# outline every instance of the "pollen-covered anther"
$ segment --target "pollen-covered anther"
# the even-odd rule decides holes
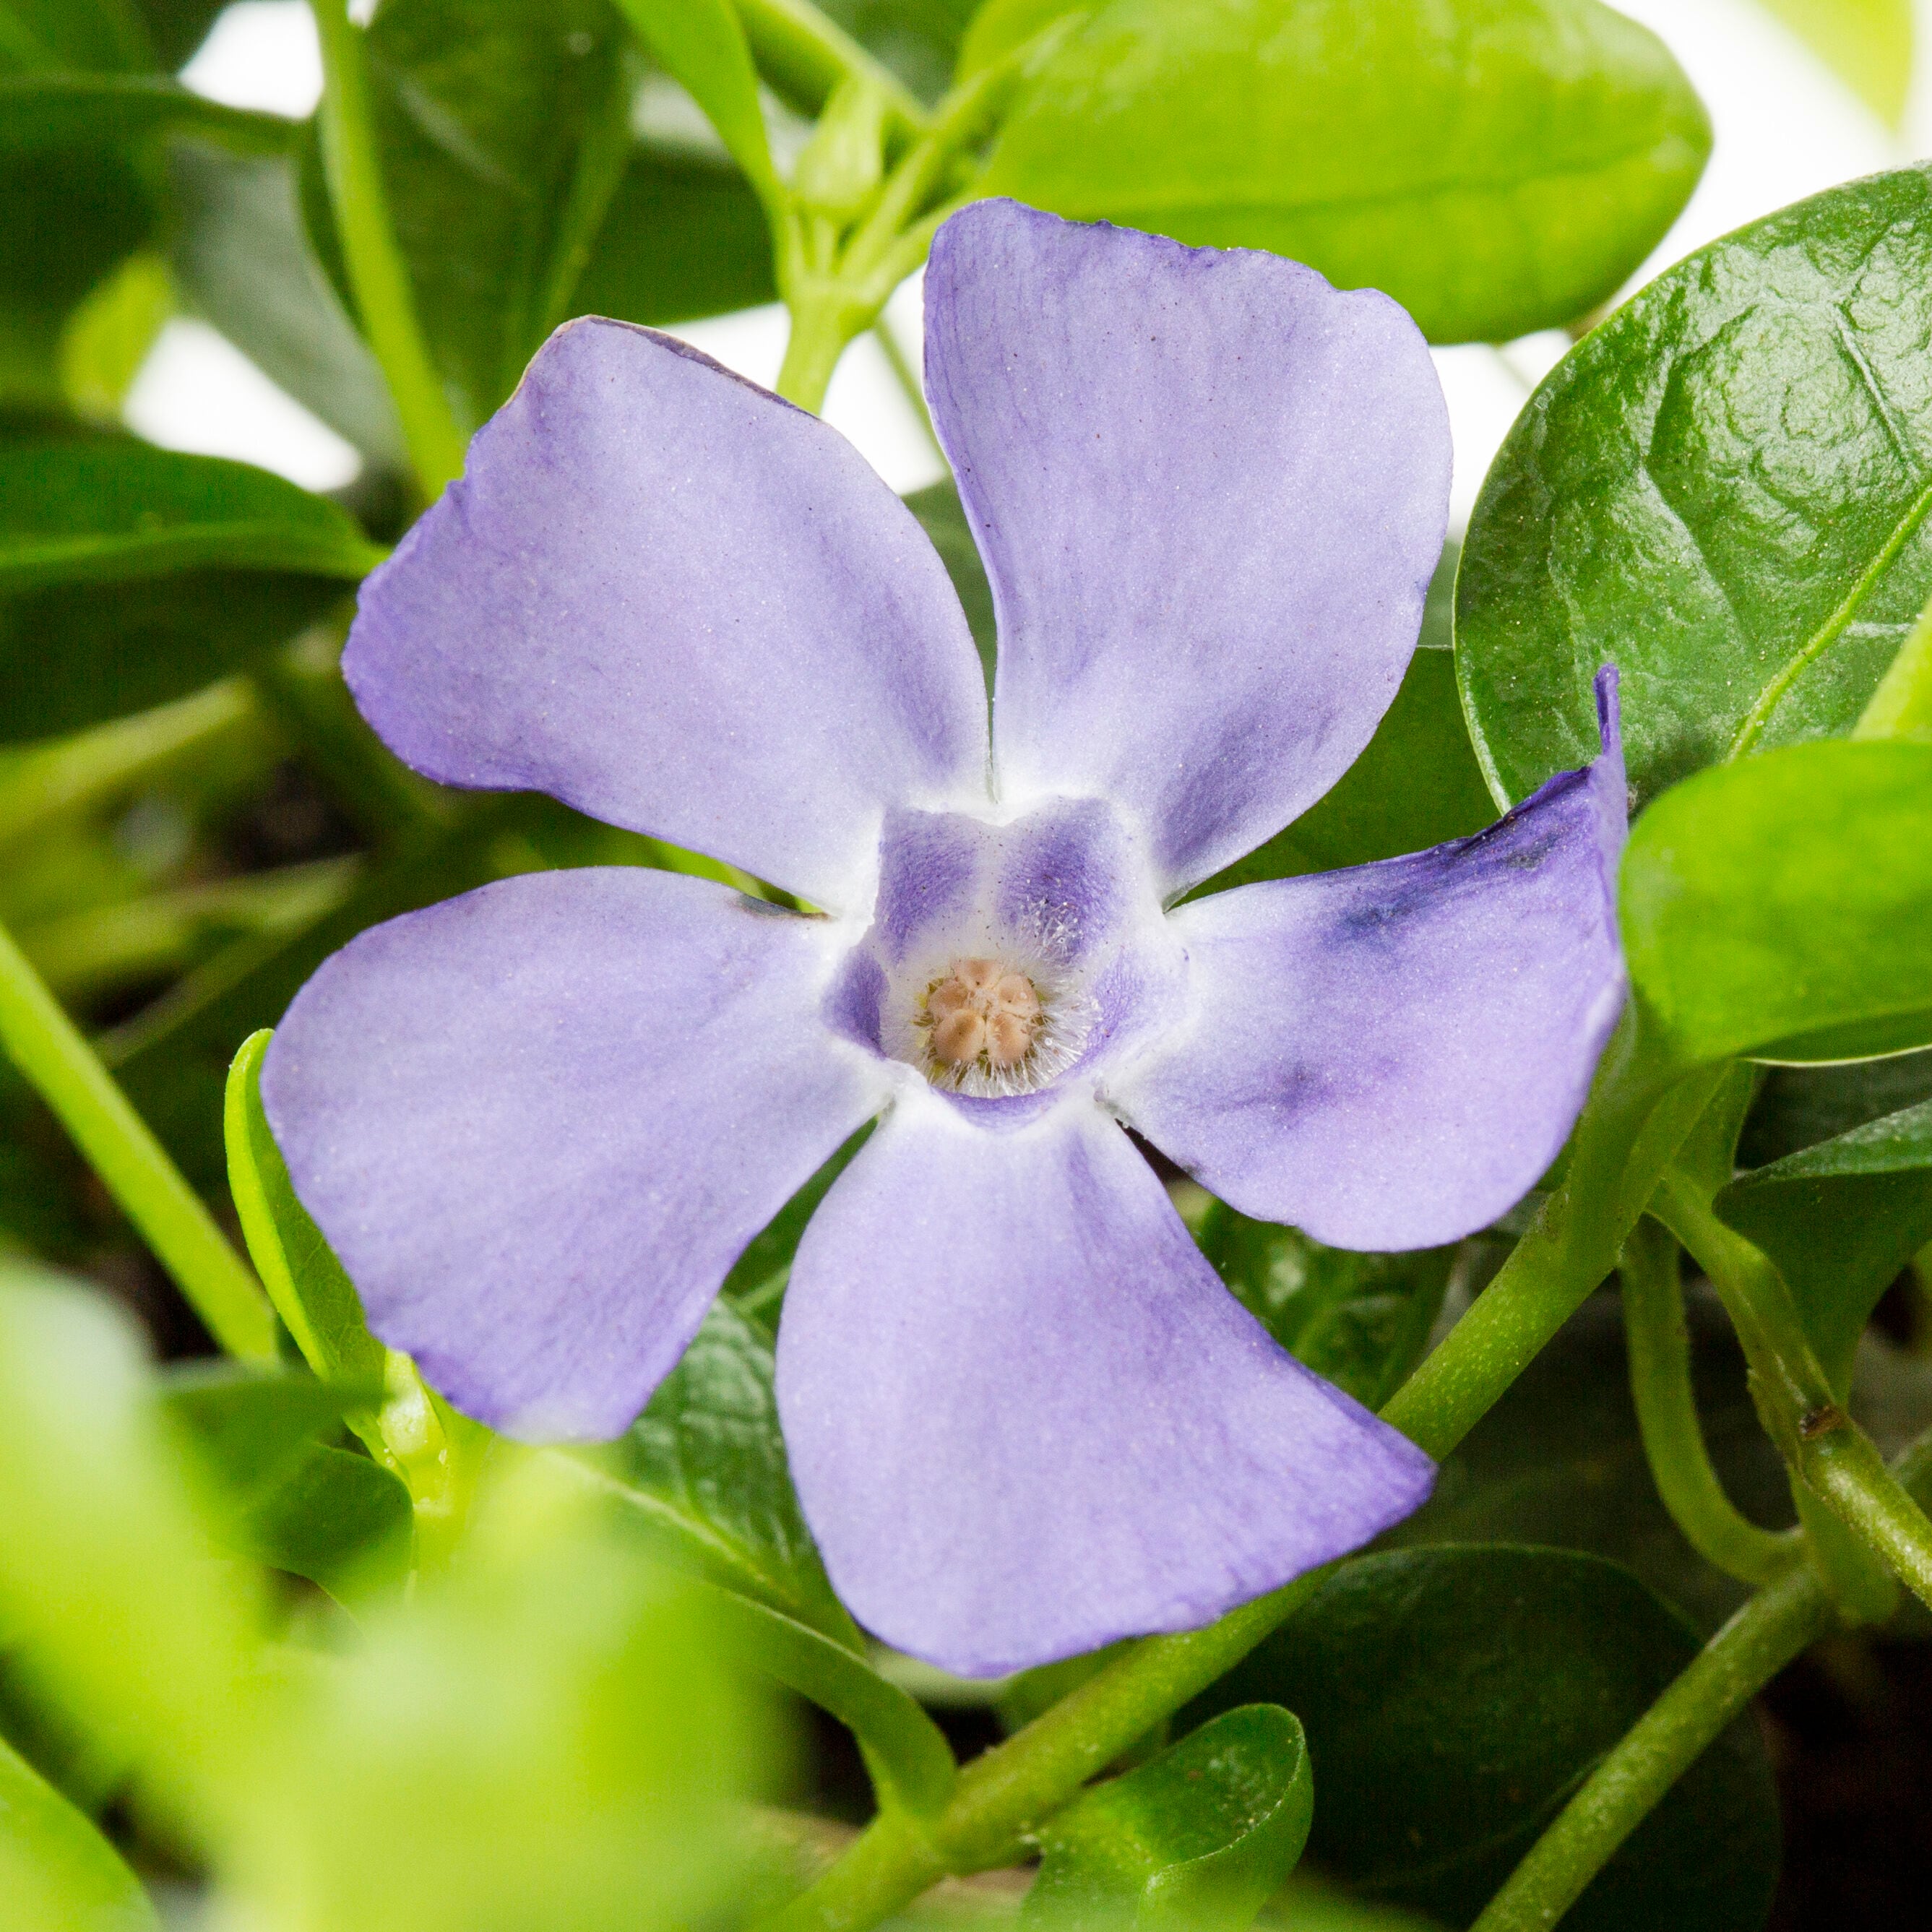
[[[946,1070],[963,1070],[977,1065],[995,1072],[1009,1072],[1022,1066],[1033,1050],[1042,1018],[1042,1001],[1030,979],[989,958],[970,958],[955,962],[948,974],[931,987],[925,1004],[930,1025],[929,1048],[933,1060]]]

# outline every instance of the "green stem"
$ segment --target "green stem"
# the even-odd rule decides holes
[[[1672,1084],[1642,1039],[1634,1015],[1628,1013],[1608,1049],[1574,1136],[1570,1169],[1494,1280],[1382,1412],[1383,1418],[1438,1460],[1454,1448],[1617,1264],[1619,1252],[1660,1171],[1694,1123],[1723,1076],[1723,1069],[1707,1069]]]
[[[1646,1217],[1625,1240],[1620,1269],[1633,1394],[1645,1450],[1660,1496],[1688,1540],[1704,1559],[1726,1574],[1755,1586],[1772,1582],[1802,1558],[1802,1538],[1796,1532],[1772,1533],[1747,1520],[1731,1503],[1709,1460],[1696,1405],[1678,1270],[1678,1243],[1660,1224]]]
[[[847,33],[806,0],[734,0],[746,37],[759,68],[776,90],[810,116],[818,114],[842,82],[852,80],[878,90],[901,138],[922,129],[928,118],[924,107],[909,89]]]
[[[7,932],[0,928],[0,1043],[57,1115],[215,1339],[232,1354],[272,1358],[275,1343],[272,1313],[256,1280],[93,1052]]]
[[[822,410],[830,382],[846,346],[866,326],[870,318],[850,302],[836,284],[827,284],[823,290],[802,291],[794,296],[790,308],[790,331],[776,388],[778,395],[815,414]]]
[[[317,118],[324,169],[348,278],[372,350],[388,382],[418,483],[433,497],[462,472],[466,440],[429,354],[418,318],[406,268],[394,237],[377,153],[362,31],[350,21],[346,0],[310,0],[323,62],[324,92]]]
[[[1472,1932],[1544,1932],[1554,1925],[1660,1798],[1748,1705],[1761,1688],[1832,1625],[1833,1606],[1824,1586],[1810,1570],[1800,1568],[1762,1591],[1737,1612],[1683,1673],[1606,1756],[1484,1910]]]
[[[1694,1183],[1671,1171],[1660,1178],[1654,1210],[1702,1265],[1730,1315],[1750,1366],[1753,1393],[1766,1428],[1808,1490],[1824,1501],[1918,1596],[1932,1605],[1932,1522],[1887,1470],[1876,1448],[1842,1408],[1813,1349],[1787,1286],[1768,1257],[1719,1220]],[[1828,1544],[1814,1540],[1812,1556],[1832,1578],[1847,1606],[1857,1610],[1874,1598],[1868,1581],[1856,1570],[1842,1570]]]

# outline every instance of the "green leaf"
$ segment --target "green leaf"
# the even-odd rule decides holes
[[[978,7],[978,0],[825,0],[820,10],[842,26],[926,102],[935,103],[946,89],[958,62],[961,44]]]
[[[1293,1869],[1309,1835],[1314,1792],[1300,1723],[1286,1710],[1267,1703],[1227,1710],[1137,1769],[1092,1788],[1042,1829],[1041,1870],[1020,1911],[1022,1927],[1172,1926],[1197,1932],[1242,1932]]]
[[[1852,1129],[1739,1178],[1717,1196],[1718,1215],[1771,1256],[1793,1292],[1810,1339],[1841,1401],[1848,1390],[1856,1346],[1880,1296],[1918,1250],[1932,1239],[1932,1100]]]
[[[1932,1052],[1853,1063],[1768,1068],[1744,1130],[1737,1154],[1744,1168],[1764,1167],[1786,1156],[1932,1096]]]
[[[774,1333],[794,1255],[806,1227],[830,1187],[871,1135],[872,1123],[861,1126],[822,1166],[744,1250],[728,1275],[721,1292],[743,1314],[754,1316],[768,1334]]]
[[[172,71],[181,68],[197,50],[228,0],[135,0],[136,8],[143,19],[160,64]]]
[[[1458,668],[1478,754],[1498,798],[1519,801],[1553,772],[1587,760],[1597,744],[1592,678],[1605,662],[1622,667],[1624,754],[1640,802],[1695,770],[1742,752],[1848,732],[1932,591],[1932,430],[1922,344],[1932,328],[1932,172],[1913,167],[1833,189],[1712,243],[1652,282],[1565,357],[1534,394],[1492,464],[1471,520],[1456,593]]]
[[[1618,1565],[1568,1551],[1453,1545],[1368,1556],[1345,1565],[1278,1631],[1183,1717],[1265,1699],[1294,1708],[1302,1719],[1321,1795],[1309,1850],[1321,1864],[1364,1892],[1466,1926],[1600,1758],[1698,1652],[1697,1638],[1682,1619]],[[1779,1827],[1775,1793],[1755,1720],[1747,1714],[1674,1786],[1564,1917],[1564,1932],[1756,1932],[1766,1918],[1778,1864]]]
[[[1117,0],[1094,10],[1026,84],[1007,118],[982,187],[1079,219],[1103,218],[1196,244],[1264,248],[1312,264],[1339,286],[1379,287],[1403,304],[1432,340],[1498,340],[1565,322],[1608,298],[1660,239],[1692,191],[1709,149],[1709,126],[1690,85],[1660,40],[1596,0],[1470,0],[1420,10],[1397,0]],[[994,2],[970,35],[962,64],[982,66],[1043,24],[1047,9]]]
[[[774,210],[784,205],[784,194],[772,165],[759,98],[758,79],[742,26],[729,0],[616,0],[616,5],[656,60],[696,100],[765,207]]]
[[[170,258],[176,281],[190,304],[273,380],[380,466],[400,472],[407,465],[394,408],[380,370],[310,248],[302,219],[292,161],[284,157],[247,157],[185,144],[170,155],[169,182],[176,211]]]
[[[801,1514],[791,1483],[773,1394],[772,1347],[762,1328],[721,1299],[636,1423],[616,1442],[582,1456],[672,1552],[718,1582],[856,1651],[857,1633],[832,1590]]]
[[[8,1923],[24,1932],[154,1932],[159,1923],[147,1894],[116,1852],[88,1817],[47,1784],[0,1737],[0,1896],[7,1900]]]
[[[536,348],[572,311],[571,298],[626,163],[632,80],[626,38],[605,0],[388,0],[366,32],[375,134],[398,243],[407,265],[420,322],[460,420],[473,430],[509,395]],[[304,147],[302,190],[311,241],[352,310],[315,138]]]
[[[1195,897],[1256,881],[1352,866],[1421,850],[1480,831],[1497,816],[1471,746],[1456,688],[1454,661],[1444,650],[1418,649],[1395,700],[1368,746],[1338,783],[1303,815],[1259,848],[1196,889]]]
[[[260,1091],[260,1068],[272,1036],[266,1029],[251,1034],[236,1053],[229,1076],[223,1114],[230,1189],[248,1252],[278,1314],[322,1384],[341,1382],[371,1384],[380,1396],[388,1352],[367,1328],[358,1293],[318,1228],[297,1198],[263,1112]]]
[[[1456,1250],[1447,1247],[1394,1254],[1360,1253],[1324,1247],[1294,1228],[1252,1220],[1216,1200],[1205,1209],[1196,1231],[1201,1246],[1231,1290],[1278,1341],[1304,1363],[1372,1409],[1384,1403],[1418,1361],[1443,1299]]]
[[[710,159],[664,146],[635,146],[572,301],[572,310],[662,326],[776,301],[777,294],[769,235],[763,210],[741,174]]]
[[[111,71],[140,70],[150,64],[152,54],[138,16],[124,0],[0,0],[0,70],[34,70],[68,68]]]
[[[249,1502],[275,1487],[299,1462],[305,1447],[342,1420],[344,1393],[309,1375],[264,1370],[251,1364],[218,1361],[190,1364],[170,1372],[162,1378],[158,1394],[164,1410],[192,1449],[200,1463],[236,1502]]]
[[[1687,1066],[1748,1054],[1780,1060],[1850,1058],[1921,1046],[1932,1040],[1932,746],[1866,741],[1796,746],[1700,774],[1660,798],[1638,821],[1623,862],[1620,909],[1625,951],[1637,995],[1671,1053]]]
[[[1770,11],[1792,28],[1894,129],[1900,128],[1903,119],[1912,66],[1913,40],[1912,0],[1762,0]]]
[[[0,80],[0,154],[10,157],[79,148],[108,149],[138,154],[160,136],[188,136],[242,154],[280,154],[290,150],[302,124],[280,116],[229,106],[160,76],[64,74]]]
[[[0,452],[0,736],[14,741],[43,737],[149,708],[201,688],[314,620],[381,557],[339,509],[282,478],[238,463],[156,449],[129,440],[104,438],[11,445]]]
[[[917,1816],[932,1816],[942,1809],[954,1788],[957,1762],[943,1732],[910,1695],[882,1676],[848,1647],[748,1597],[706,1584],[704,1588],[712,1627],[731,1642],[736,1655],[835,1716],[859,1738],[884,1802]]]

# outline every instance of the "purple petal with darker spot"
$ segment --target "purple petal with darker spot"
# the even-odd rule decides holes
[[[1072,224],[1007,201],[986,201],[953,216],[938,236],[926,277],[927,379],[934,416],[994,590],[1000,642],[994,745],[1003,790],[1092,791],[1128,806],[1141,818],[1168,892],[1201,879],[1263,841],[1321,796],[1354,759],[1395,694],[1418,634],[1424,592],[1444,536],[1450,455],[1447,412],[1423,338],[1397,305],[1372,290],[1339,293],[1312,270],[1262,252],[1198,250],[1127,230]]]
[[[1015,1133],[986,1135],[943,1108],[895,1112],[839,1179],[805,1233],[792,1273],[778,1346],[777,1397],[800,1496],[836,1588],[861,1622],[890,1642],[950,1671],[990,1676],[1089,1650],[1125,1634],[1190,1628],[1364,1542],[1423,1500],[1434,1473],[1422,1452],[1287,1356],[1225,1290],[1178,1218],[1162,1185],[1114,1123],[1078,1101]]]
[[[1108,1096],[1164,1152],[1244,1214],[1300,1226],[1322,1241],[1350,1249],[1399,1250],[1446,1243],[1487,1223],[1519,1199],[1555,1158],[1573,1124],[1625,997],[1614,895],[1627,810],[1612,671],[1597,684],[1606,750],[1588,768],[1558,776],[1491,829],[1419,854],[1334,873],[1268,882],[1210,896],[1171,915],[1186,947],[1192,1022],[1163,1052],[1129,1067]]]
[[[417,1358],[432,1383],[470,1414],[527,1440],[605,1438],[623,1430],[681,1354],[730,1264],[753,1235],[880,1101],[872,1070],[829,1035],[814,1012],[830,970],[822,922],[766,909],[712,882],[640,868],[572,870],[516,877],[365,932],[326,963],[297,997],[272,1040],[263,1069],[262,1100],[296,1188],[356,1284],[376,1335]]]
[[[986,722],[982,674],[957,599],[932,544],[897,498],[838,433],[664,336],[590,318],[567,325],[539,352],[514,396],[472,442],[466,471],[364,587],[344,668],[363,711],[398,754],[434,778],[461,787],[542,789],[597,817],[711,854],[829,905],[846,905],[862,877],[883,812],[893,803],[983,799]]]

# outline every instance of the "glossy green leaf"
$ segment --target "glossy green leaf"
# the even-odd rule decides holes
[[[170,155],[168,178],[175,210],[169,259],[177,285],[189,303],[278,384],[379,466],[400,472],[406,464],[394,409],[380,370],[310,247],[299,209],[293,164],[288,158],[241,156],[186,144]]]
[[[859,1740],[886,1802],[916,1816],[933,1816],[943,1808],[953,1789],[957,1763],[944,1734],[920,1704],[844,1645],[763,1604],[732,1591],[704,1585],[712,1627],[730,1639],[737,1656],[837,1718]]]
[[[316,1374],[326,1382],[363,1383],[380,1390],[387,1352],[368,1330],[355,1287],[295,1193],[263,1112],[260,1093],[260,1068],[272,1036],[265,1029],[250,1035],[237,1052],[230,1073],[223,1115],[230,1190],[250,1256],[278,1314]]]
[[[1315,1801],[1301,1724],[1286,1710],[1267,1703],[1227,1710],[1137,1769],[1093,1787],[1042,1831],[1040,1871],[1022,1906],[1019,1922],[1025,1928],[1172,1927],[1196,1932],[1242,1932],[1294,1868],[1308,1836]]]
[[[1420,10],[1400,0],[1116,0],[1095,9],[1025,86],[1005,123],[982,187],[1078,218],[1104,218],[1195,244],[1264,248],[1315,266],[1340,286],[1377,286],[1396,298],[1434,340],[1498,340],[1565,322],[1607,298],[1658,242],[1691,192],[1709,148],[1709,126],[1683,74],[1654,36],[1595,0],[1469,0]],[[1037,29],[1045,9],[994,2],[968,36],[964,64],[982,66]]]
[[[1771,1256],[1792,1288],[1821,1362],[1842,1399],[1849,1387],[1853,1352],[1876,1301],[1913,1255],[1932,1239],[1932,1100],[1876,1120],[1742,1176],[1718,1193],[1714,1204],[1720,1216]]]
[[[396,238],[409,268],[418,318],[460,421],[474,429],[508,396],[536,349],[572,310],[572,297],[627,161],[632,78],[626,37],[605,0],[389,0],[367,30],[376,133]],[[316,141],[305,147],[301,187],[312,242],[340,290],[346,289]]]
[[[1911,77],[1913,50],[1913,12],[1911,0],[1762,0],[1768,10],[1794,31],[1889,124],[1898,128],[1903,118]]]
[[[763,210],[740,173],[705,157],[646,143],[634,146],[572,300],[572,310],[662,326],[775,301],[777,296],[769,234]]]
[[[1932,746],[1864,741],[1797,746],[1702,773],[1661,797],[1636,824],[1623,864],[1620,906],[1625,952],[1638,996],[1670,1050],[1686,1066],[1745,1054],[1785,1060],[1847,1058],[1922,1046],[1932,1040]]]
[[[1602,1755],[1697,1653],[1697,1638],[1682,1620],[1618,1565],[1572,1552],[1498,1545],[1405,1550],[1349,1562],[1190,1712],[1198,1715],[1259,1700],[1282,1702],[1302,1718],[1319,1795],[1310,1855],[1360,1891],[1466,1926]],[[1564,1916],[1564,1932],[1758,1932],[1768,1909],[1780,1852],[1776,1796],[1754,1719],[1745,1715],[1686,1773]]]
[[[772,164],[758,94],[758,81],[741,24],[729,0],[616,0],[616,4],[657,62],[695,99],[761,201],[770,208],[780,206],[784,195]]]
[[[6,1923],[20,1932],[154,1932],[160,1922],[140,1882],[90,1820],[40,1778],[0,1737],[0,1898],[5,1900]]]
[[[0,450],[0,736],[34,740],[135,712],[190,693],[285,639],[334,602],[381,556],[335,506],[270,473],[223,460],[166,452],[123,439],[16,444]]]
[[[1217,1200],[1206,1208],[1196,1228],[1199,1244],[1228,1287],[1280,1343],[1311,1368],[1372,1408],[1381,1406],[1418,1361],[1444,1297],[1455,1250],[1448,1247],[1394,1254],[1361,1253],[1324,1247],[1294,1228],[1250,1220]]]
[[[1283,831],[1196,890],[1196,896],[1260,880],[1352,866],[1421,850],[1479,831],[1494,820],[1496,809],[1475,760],[1463,718],[1452,657],[1444,650],[1426,649],[1416,651],[1394,703],[1366,748],[1334,787]]]
[[[1849,731],[1931,591],[1932,421],[1922,345],[1932,326],[1932,172],[1915,167],[1836,188],[1715,242],[1656,279],[1567,356],[1535,393],[1493,463],[1469,524],[1456,596],[1458,669],[1479,757],[1498,797],[1519,801],[1554,771],[1582,763],[1596,747],[1592,678],[1606,661],[1621,666],[1625,756],[1640,803],[1696,769],[1747,751]]]
[[[628,1432],[604,1449],[584,1452],[586,1461],[674,1554],[722,1583],[856,1650],[856,1632],[830,1588],[794,1492],[773,1394],[772,1348],[764,1330],[723,1299],[715,1304],[686,1352]]]

